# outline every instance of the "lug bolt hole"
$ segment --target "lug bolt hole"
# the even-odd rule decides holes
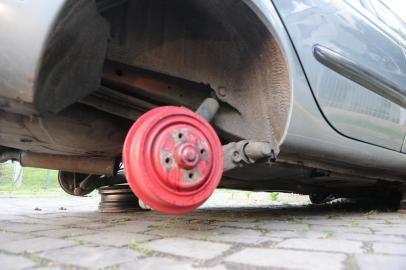
[[[181,133],[179,133],[178,136],[179,139],[182,139],[183,138],[183,134]]]
[[[202,154],[200,155],[204,155],[206,151],[204,150],[206,149],[201,149],[200,153]]]
[[[193,172],[192,174],[191,172],[189,175],[189,179],[190,177],[192,179],[194,176]]]
[[[168,164],[172,161],[171,160],[170,158],[166,158],[165,161],[166,164]]]

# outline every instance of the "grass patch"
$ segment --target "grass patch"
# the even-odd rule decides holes
[[[348,261],[349,269],[354,270],[358,270],[360,269],[357,261],[355,257],[354,256],[350,256],[348,259]]]
[[[114,266],[110,266],[103,268],[99,268],[99,270],[118,270],[121,268],[117,265],[112,265]]]
[[[360,225],[358,222],[354,221],[352,221],[351,226],[352,227],[356,228],[361,226]]]
[[[72,239],[78,243],[78,244],[84,246],[82,245],[87,245],[91,243],[85,240],[77,239]]]
[[[298,218],[297,217],[293,218],[293,223],[296,224],[304,224],[304,220],[302,218]]]
[[[142,247],[139,242],[134,242],[130,244],[129,243],[129,248],[139,252],[146,255],[151,255],[155,252],[153,250]]]
[[[14,174],[14,163],[5,163],[0,165],[0,195],[36,195],[40,194],[42,195],[51,194],[49,195],[61,194],[59,195],[65,194],[59,186],[57,177],[58,173],[57,171],[49,171],[44,169],[28,168],[23,168],[21,185],[16,186],[13,182]]]
[[[332,231],[328,231],[325,237],[325,239],[332,239],[334,234]]]
[[[279,193],[277,192],[273,192],[269,195],[271,196],[271,200],[273,201],[277,201],[279,196]]]

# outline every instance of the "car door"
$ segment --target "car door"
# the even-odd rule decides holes
[[[374,1],[364,0],[289,0],[273,0],[289,34],[300,59],[315,98],[326,119],[332,127],[345,136],[361,141],[398,151],[402,148],[406,132],[406,111],[402,105],[406,104],[406,70],[404,26],[398,19],[399,26],[392,22],[389,26],[370,8],[375,8]]]

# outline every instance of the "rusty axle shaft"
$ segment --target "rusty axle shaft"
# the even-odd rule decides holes
[[[1,154],[0,162],[11,160],[20,162],[23,167],[28,167],[52,169],[87,174],[111,176],[115,175],[116,171],[116,159],[108,159],[84,157],[43,154],[21,151],[12,151]]]

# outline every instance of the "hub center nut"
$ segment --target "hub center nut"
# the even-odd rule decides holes
[[[175,151],[175,159],[179,167],[188,170],[190,170],[196,167],[200,161],[200,157],[199,150],[194,144],[190,143],[184,143],[180,145],[179,145]]]

